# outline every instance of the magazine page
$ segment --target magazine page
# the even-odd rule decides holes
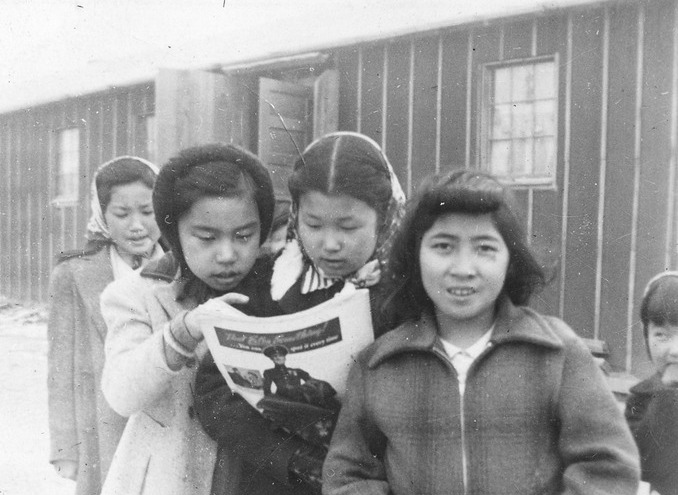
[[[288,315],[265,318],[247,316],[233,307],[225,307],[202,319],[203,333],[216,364],[233,392],[240,395],[278,426],[299,434],[308,440],[324,446],[329,439],[345,388],[348,372],[357,354],[374,340],[368,289],[359,289],[336,297],[308,310]]]

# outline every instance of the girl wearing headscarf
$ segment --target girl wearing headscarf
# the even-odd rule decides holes
[[[308,309],[328,300],[340,293],[360,288],[370,289],[375,337],[391,325],[382,318],[376,302],[381,285],[381,269],[394,232],[403,214],[405,196],[386,156],[378,145],[368,137],[354,132],[337,132],[326,135],[311,143],[298,158],[288,182],[292,203],[286,244],[275,260],[270,280],[270,297],[284,315]],[[203,361],[196,380],[196,411],[206,432],[219,443],[220,449],[227,449],[243,460],[242,493],[253,494],[320,493],[320,471],[325,453],[323,449],[271,428],[270,423],[242,400],[232,394],[210,357]],[[231,409],[236,406],[250,410],[246,421],[235,421]]]
[[[104,360],[104,344],[106,329],[99,307],[99,295],[109,283],[162,256],[163,251],[158,242],[160,233],[155,221],[151,197],[158,170],[155,165],[139,157],[122,156],[103,164],[96,172],[91,188],[91,215],[87,227],[85,249],[61,253],[51,277],[48,331],[48,394],[51,447],[50,460],[59,475],[76,481],[76,494],[90,495],[99,493],[126,420],[111,409],[103,398],[99,387]]]
[[[405,196],[386,156],[372,139],[361,134],[350,132],[337,132],[326,135],[311,143],[296,162],[289,184],[292,201],[288,240],[280,255],[275,262],[271,283],[271,295],[288,314],[312,307],[351,287],[376,287],[380,279],[381,269],[403,211]],[[382,324],[376,321],[375,332],[380,335]]]

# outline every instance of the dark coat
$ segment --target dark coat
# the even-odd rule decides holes
[[[58,264],[52,273],[50,292],[50,309],[48,325],[48,394],[51,449],[49,461],[66,460],[77,461],[79,467],[76,491],[78,495],[93,495],[99,493],[117,445],[125,426],[126,419],[115,413],[105,400],[100,388],[101,376],[104,363],[104,347],[106,328],[99,308],[99,296],[106,286],[114,280],[108,249],[104,248],[95,253],[71,258]]]
[[[639,470],[637,450],[615,400],[585,344],[562,321],[537,314],[526,308],[516,308],[507,301],[502,305],[488,346],[468,371],[464,396],[460,397],[456,373],[438,337],[435,317],[429,316],[402,324],[362,352],[350,373],[345,400],[324,467],[323,493],[327,495],[362,494],[449,494],[536,495],[588,493],[615,495],[635,495],[638,485]]]
[[[272,429],[269,421],[237,395],[233,394],[209,355],[200,366],[196,379],[195,410],[206,432],[222,446],[236,453],[244,461],[243,480],[241,487],[241,495],[279,495],[292,494],[301,495],[312,492],[304,484],[296,484],[291,480],[288,469],[294,453],[307,445],[297,437]],[[271,316],[299,312],[313,307],[334,297],[344,285],[337,284],[329,288],[306,294],[300,293],[300,279],[293,285],[278,303],[270,298],[270,279],[272,264],[259,272],[262,284],[252,288],[256,293],[250,294],[250,300],[258,300],[259,308],[237,308],[256,316]],[[375,334],[379,335],[383,330],[383,324],[377,328],[375,323]],[[370,288],[370,294],[373,302],[377,288]]]
[[[641,458],[642,480],[650,483],[651,487],[662,495],[678,495],[678,389],[668,387],[662,383],[660,375],[654,375],[631,388],[626,407],[626,416],[639,449]]]
[[[219,448],[218,456],[227,459],[237,458],[243,462],[239,495],[269,495],[303,494],[307,491],[302,487],[290,484],[288,468],[292,455],[305,444],[294,436],[272,428],[270,422],[238,395],[232,393],[209,353],[201,363],[196,378],[195,401],[195,411],[208,435],[218,442]],[[247,314],[263,317],[285,314],[279,305],[271,299],[269,283],[272,265],[269,261],[257,263],[256,276],[249,277],[251,282],[238,290],[250,297],[250,304],[237,308]],[[230,485],[223,477],[227,475],[216,468],[213,489],[214,494],[225,493],[219,489]]]
[[[310,379],[310,375],[305,370],[294,368],[290,368],[286,366],[280,366],[276,365],[276,367],[265,370],[263,374],[264,378],[263,388],[265,396],[273,394],[272,385],[275,384],[276,388],[276,394],[290,397],[298,395],[295,392],[301,387],[302,383]]]

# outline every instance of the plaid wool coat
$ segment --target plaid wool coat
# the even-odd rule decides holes
[[[349,376],[348,390],[324,468],[324,495],[394,494],[467,495],[594,494],[635,495],[639,478],[638,453],[629,430],[604,377],[583,342],[560,319],[542,316],[527,308],[514,306],[506,299],[500,305],[490,344],[469,369],[464,397],[460,397],[456,373],[438,337],[435,319],[431,314],[405,324],[383,336],[361,353]]]

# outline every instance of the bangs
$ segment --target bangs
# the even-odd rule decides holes
[[[434,190],[423,198],[422,205],[425,211],[427,210],[436,215],[444,213],[456,213],[483,214],[496,212],[506,201],[501,190],[483,189],[485,190],[451,187]]]
[[[659,280],[655,282],[656,286],[647,296],[646,303],[643,307],[642,319],[645,324],[652,323],[659,326],[670,325],[678,325],[678,277],[671,276]]]
[[[187,175],[177,180],[175,188],[179,194],[184,191],[198,192],[204,195],[209,195],[219,197],[239,197],[249,195],[254,195],[256,189],[256,185],[251,177],[243,171],[238,164],[227,162],[211,162],[205,164],[199,165],[192,168]]]

